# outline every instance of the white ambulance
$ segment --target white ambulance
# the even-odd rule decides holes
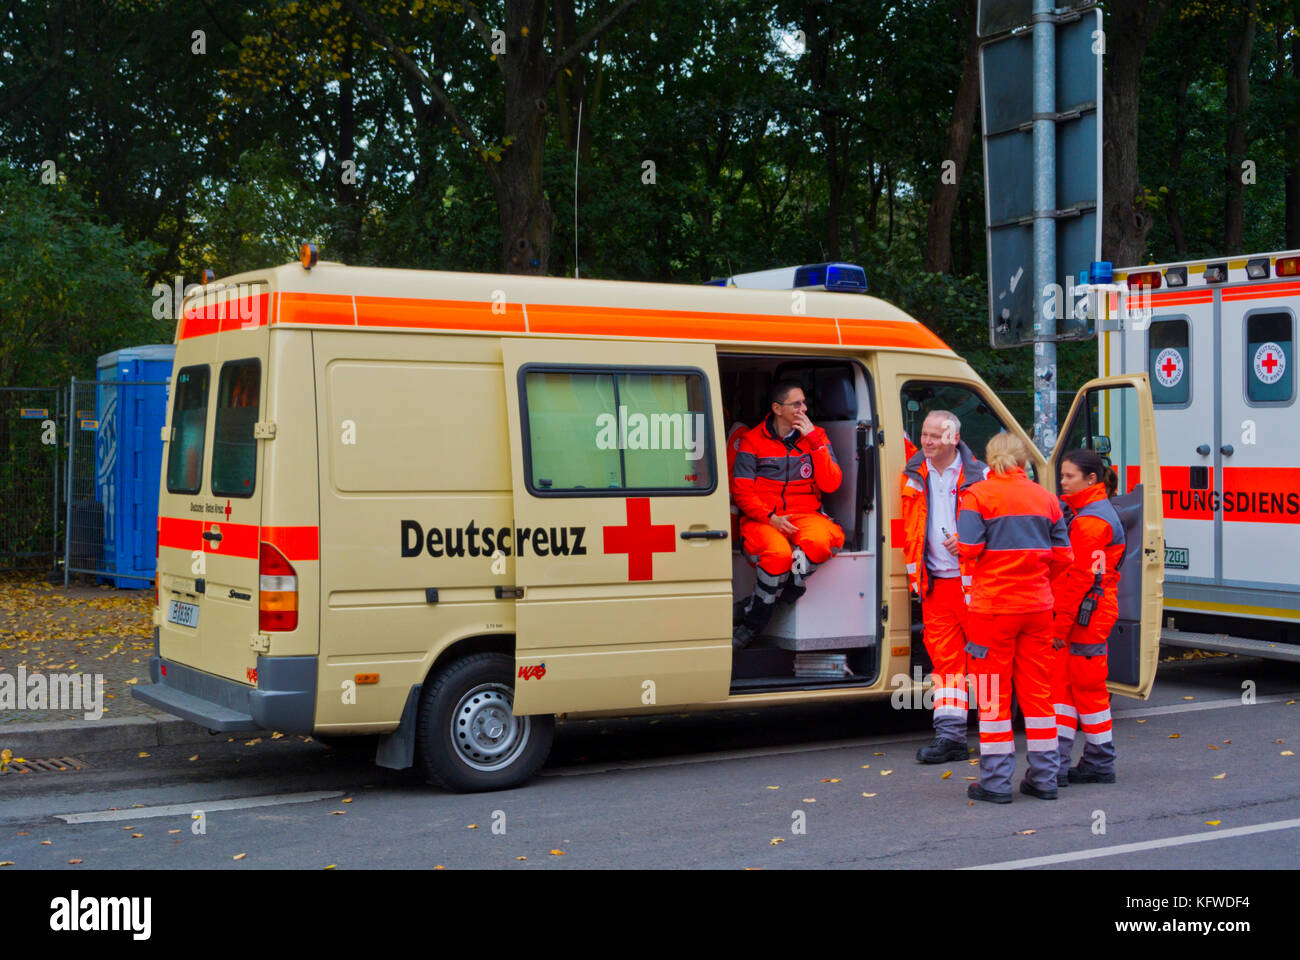
[[[1300,566],[1295,561],[1300,530],[1300,412],[1297,408],[1296,336],[1300,301],[1300,250],[1116,269],[1113,280],[1127,291],[1126,315],[1099,325],[1099,374],[1149,372],[1161,458],[1161,493],[1165,524],[1165,644],[1300,661]]]
[[[900,477],[906,458],[905,433],[917,438],[927,409],[944,408],[961,417],[963,438],[977,450],[1000,428],[1023,433],[988,384],[924,325],[863,291],[866,276],[837,264],[804,269],[794,291],[376,269],[317,262],[309,247],[300,262],[211,282],[185,302],[179,324],[160,492],[157,639],[150,684],[132,690],[140,699],[216,731],[268,729],[322,736],[381,735],[376,762],[398,768],[416,765],[432,781],[460,791],[522,784],[547,758],[556,718],[726,709],[806,702],[856,703],[914,691],[909,593],[901,546]],[[844,482],[822,505],[847,533],[845,547],[810,578],[808,591],[743,652],[731,650],[733,605],[751,593],[753,573],[732,537],[724,439],[728,422],[760,423],[773,381],[799,380],[844,472]],[[1128,427],[1116,455],[1131,545],[1110,661],[1113,690],[1145,698],[1157,661],[1162,571],[1158,460],[1148,377],[1136,372],[1085,385],[1067,419],[1062,448],[1097,445],[1098,410],[1112,411]],[[1053,485],[1056,466],[1034,453],[1036,476]]]

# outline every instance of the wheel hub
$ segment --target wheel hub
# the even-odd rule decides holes
[[[512,691],[501,683],[480,684],[468,692],[459,701],[453,714],[451,736],[463,761],[478,770],[494,770],[509,765],[518,755],[527,743],[530,726],[528,718],[514,716],[512,710]]]

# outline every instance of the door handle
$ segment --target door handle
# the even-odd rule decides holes
[[[219,532],[205,531],[202,535],[203,539],[213,542],[219,542],[222,538],[222,534]]]
[[[1220,447],[1220,453],[1225,456],[1232,456],[1234,452],[1234,447],[1230,444],[1226,444]]]
[[[704,539],[709,540],[722,539],[726,539],[728,535],[728,531],[724,530],[713,530],[695,531],[687,530],[680,534],[681,539],[686,540]]]
[[[1211,447],[1207,444],[1201,444],[1196,449],[1196,453],[1202,456],[1208,456],[1211,452]]]

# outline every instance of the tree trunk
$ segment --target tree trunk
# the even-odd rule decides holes
[[[1106,57],[1108,61],[1103,92],[1103,207],[1101,214],[1103,257],[1119,265],[1137,264],[1144,258],[1146,236],[1154,220],[1142,201],[1142,187],[1139,179],[1138,108],[1139,79],[1145,50],[1166,9],[1168,0],[1134,0],[1129,4],[1118,5],[1111,11],[1106,29]]]
[[[1169,185],[1164,200],[1164,204],[1176,255],[1181,259],[1186,255],[1187,246],[1179,208],[1177,180],[1185,147],[1187,134],[1186,98],[1194,70],[1199,63],[1190,57],[1182,70],[1174,97],[1174,134],[1169,167]]]
[[[841,260],[840,225],[844,180],[840,169],[841,163],[839,154],[841,121],[838,109],[818,107],[818,124],[823,138],[828,196],[826,231],[826,257],[831,260]],[[826,92],[830,56],[834,41],[834,25],[830,23],[822,24],[818,22],[818,8],[822,5],[810,3],[805,6],[805,35],[807,40],[812,88],[816,95]],[[819,103],[825,102],[823,96],[816,96]]]
[[[940,179],[934,190],[927,217],[927,236],[923,270],[935,273],[950,272],[952,264],[952,224],[978,112],[979,98],[979,68],[978,55],[979,43],[976,13],[977,0],[955,0],[955,12],[960,23],[963,17],[966,27],[966,49],[948,132],[944,163],[940,165]],[[947,160],[954,165],[950,176],[945,176]]]
[[[1229,40],[1226,80],[1225,109],[1228,121],[1225,149],[1225,200],[1224,253],[1241,253],[1244,234],[1244,207],[1245,189],[1243,163],[1248,159],[1245,155],[1248,146],[1246,113],[1249,105],[1249,70],[1257,20],[1257,0],[1248,0],[1245,24],[1241,32]]]

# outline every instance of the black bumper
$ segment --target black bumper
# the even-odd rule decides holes
[[[317,658],[313,656],[297,657],[257,657],[258,687],[253,687],[164,660],[156,652],[150,659],[151,686],[132,688],[132,697],[213,731],[273,730],[288,733],[312,733],[314,724],[317,678]]]

